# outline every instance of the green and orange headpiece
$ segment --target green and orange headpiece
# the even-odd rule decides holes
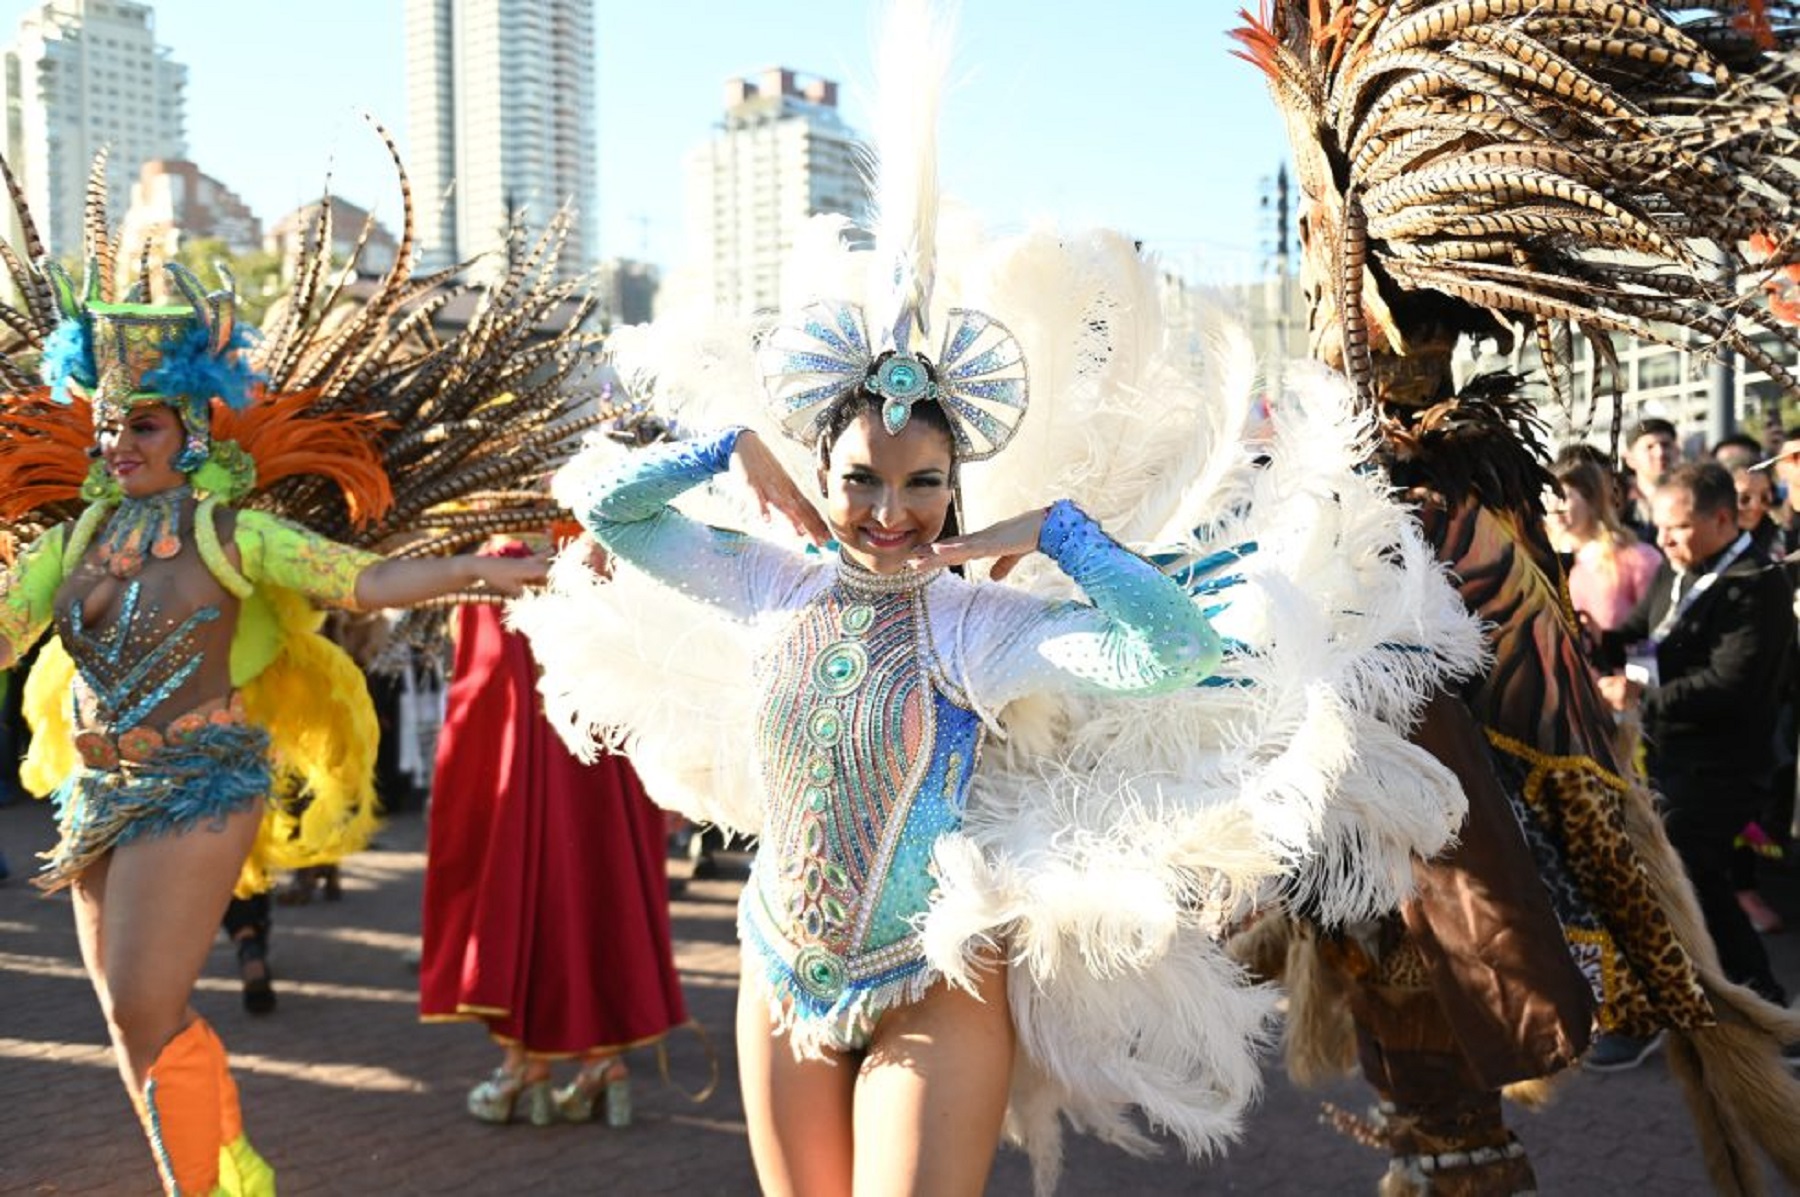
[[[78,386],[91,400],[95,430],[121,419],[135,407],[156,402],[175,410],[184,429],[184,444],[173,463],[176,469],[191,476],[213,459],[212,406],[214,399],[239,412],[250,406],[262,381],[247,360],[255,332],[235,320],[235,294],[229,289],[207,293],[191,271],[173,263],[166,267],[175,290],[187,301],[179,304],[151,304],[130,295],[121,303],[101,301],[97,275],[91,264],[79,293],[59,264],[46,261],[42,269],[53,290],[62,321],[46,342],[41,369],[56,401],[67,403],[69,385]]]

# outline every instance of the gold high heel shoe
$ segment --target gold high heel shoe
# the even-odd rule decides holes
[[[593,1120],[596,1101],[603,1101],[606,1125],[620,1129],[630,1125],[633,1115],[629,1076],[622,1059],[616,1055],[584,1065],[571,1083],[557,1090],[554,1097],[556,1111],[566,1122],[583,1123]]]
[[[555,1121],[556,1105],[548,1076],[529,1083],[524,1080],[523,1073],[500,1066],[490,1077],[474,1086],[467,1096],[467,1109],[471,1115],[481,1121],[502,1125],[511,1122],[522,1102],[526,1119],[535,1126],[549,1126]]]

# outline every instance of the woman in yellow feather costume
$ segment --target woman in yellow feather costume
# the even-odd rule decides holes
[[[70,887],[85,965],[106,1015],[121,1073],[168,1193],[273,1192],[272,1172],[244,1137],[226,1056],[216,1035],[187,1001],[233,886],[266,887],[268,869],[313,863],[355,850],[366,839],[374,818],[370,783],[378,730],[360,673],[344,653],[318,634],[316,603],[363,608],[405,606],[483,585],[505,595],[538,578],[542,563],[490,557],[392,559],[339,543],[263,511],[233,509],[254,486],[257,461],[236,441],[214,440],[214,407],[223,423],[251,424],[253,408],[275,409],[245,358],[246,330],[234,328],[230,293],[206,294],[185,270],[168,268],[185,303],[104,302],[94,275],[80,296],[54,265],[44,270],[62,320],[42,350],[50,396],[31,401],[43,433],[21,437],[16,419],[0,453],[21,489],[51,454],[85,435],[91,417],[93,463],[82,491],[85,511],[39,536],[0,581],[0,668],[9,667],[54,625],[26,692],[36,732],[25,778],[34,791],[55,791],[62,836],[38,880],[47,889]],[[380,458],[356,428],[360,416],[311,417],[341,460],[328,474],[342,485],[352,510],[377,510],[389,500]],[[305,803],[297,810],[271,805],[270,794],[292,793]]]

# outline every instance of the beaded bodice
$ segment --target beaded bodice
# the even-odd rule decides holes
[[[216,581],[193,546],[191,526],[194,507],[190,499],[125,577],[118,576],[115,525],[131,526],[134,512],[124,506],[96,540],[95,547],[67,579],[56,601],[56,627],[78,670],[74,708],[79,727],[100,729],[115,736],[231,696],[228,659],[236,602]]]
[[[669,504],[728,467],[737,431],[634,454],[595,488],[584,520],[597,539],[619,560],[746,624],[756,652],[755,749],[759,772],[761,851],[740,905],[739,931],[772,997],[771,1010],[802,1052],[865,1047],[881,1012],[922,996],[936,978],[918,929],[935,899],[934,853],[959,832],[984,736],[1006,704],[1030,694],[1072,690],[1144,695],[1192,687],[1217,665],[1220,639],[1178,584],[1121,547],[1072,504],[1056,503],[1044,515],[1038,543],[1092,602],[1048,602],[1020,591],[941,574],[872,575],[840,560],[835,566],[693,520]]]
[[[793,949],[795,981],[815,999],[832,1003],[848,984],[901,965],[911,955],[912,918],[925,907],[930,891],[929,854],[936,837],[960,825],[964,797],[981,734],[979,721],[936,667],[931,654],[926,595],[935,573],[877,577],[844,563],[835,580],[795,613],[789,626],[758,661],[758,690],[768,697],[759,715],[757,748],[769,812],[757,875],[760,919]]]

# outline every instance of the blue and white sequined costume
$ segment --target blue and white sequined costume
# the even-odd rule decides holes
[[[766,840],[743,935],[799,1050],[854,1038],[876,1012],[938,976],[962,984],[998,944],[1007,957],[1007,1002],[1017,1039],[1006,1133],[1031,1153],[1040,1189],[1054,1178],[1064,1124],[1141,1149],[1140,1116],[1202,1156],[1228,1143],[1257,1091],[1278,995],[1246,976],[1220,943],[1225,930],[1262,902],[1295,896],[1337,923],[1384,913],[1411,890],[1414,858],[1442,850],[1467,807],[1454,776],[1404,737],[1429,695],[1480,667],[1483,639],[1399,500],[1365,465],[1374,427],[1332,379],[1297,370],[1264,423],[1247,331],[1208,320],[1203,362],[1155,321],[1156,272],[1125,236],[1046,230],[958,262],[958,293],[1006,314],[1043,404],[1000,455],[958,474],[964,510],[979,524],[1066,495],[1169,571],[1194,611],[1165,608],[1160,580],[1070,510],[1050,520],[1040,556],[997,585],[930,577],[916,595],[862,597],[857,572],[694,521],[750,528],[756,512],[733,486],[701,486],[729,457],[728,437],[645,456],[598,438],[556,478],[557,498],[596,521],[621,563],[602,580],[577,545],[552,567],[549,590],[512,604],[510,618],[539,645],[545,710],[574,752],[626,751],[660,804]],[[857,353],[815,354],[808,307],[765,340],[690,320],[614,331],[612,358],[666,416],[692,427],[753,426],[779,453],[781,433],[800,442],[789,470],[807,470],[812,423],[796,430],[789,417],[863,379]],[[1193,661],[1160,656],[1162,632],[1194,619],[1216,629],[1224,652],[1202,685],[1171,680]],[[803,717],[822,707],[856,714],[828,752],[807,739]],[[826,789],[815,820],[803,801],[815,755],[836,787],[854,766],[858,790]],[[1093,321],[1071,349],[1071,312],[1135,314]],[[857,257],[825,228],[821,261]],[[890,653],[905,666],[893,679],[880,672]],[[852,695],[827,693],[858,674]],[[801,293],[837,294],[820,280]]]
[[[930,857],[939,837],[957,830],[993,712],[1028,694],[1049,691],[1147,695],[1192,686],[1217,666],[1221,645],[1206,619],[1175,583],[1116,543],[1071,503],[1051,507],[1038,546],[1078,584],[1093,604],[1056,603],[938,571],[876,576],[843,559],[827,563],[698,523],[667,504],[726,468],[738,435],[734,432],[636,455],[600,484],[584,522],[608,551],[709,605],[769,628],[754,667],[759,706],[756,745],[765,812],[761,853],[740,904],[740,933],[769,987],[773,1011],[800,1053],[865,1047],[882,1012],[920,996],[939,974],[926,963],[917,928],[935,889]]]

